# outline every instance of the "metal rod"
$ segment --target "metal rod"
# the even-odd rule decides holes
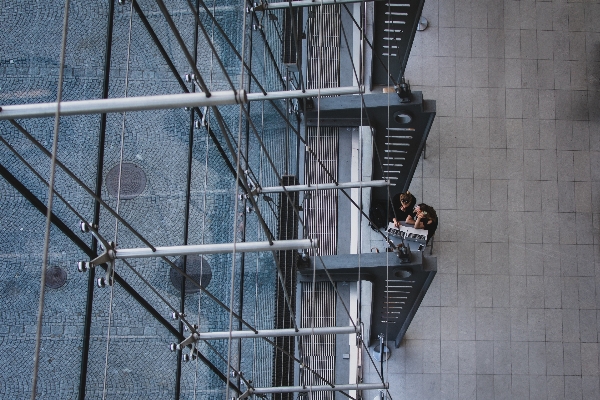
[[[266,95],[261,93],[251,93],[247,94],[248,101],[256,101],[280,99],[301,98],[307,98],[321,96],[346,95],[359,94],[364,93],[364,87],[360,86],[350,86],[346,87],[327,88],[319,89],[308,89],[304,91],[300,90],[268,92]]]
[[[348,326],[346,327],[321,327],[315,328],[283,329],[259,330],[256,333],[252,331],[240,331],[206,332],[199,332],[198,340],[218,340],[232,338],[252,338],[267,337],[302,336],[314,335],[337,334],[352,334],[359,333],[359,327]]]
[[[213,92],[210,97],[203,93],[190,93],[165,95],[86,100],[65,102],[61,102],[61,115],[76,115],[148,110],[182,108],[187,107],[197,107],[238,104],[247,102],[245,90],[235,91]],[[1,106],[0,120],[8,119],[48,117],[55,114],[57,103],[42,103]]]
[[[315,2],[314,0],[302,0],[304,1],[280,2],[275,2],[269,3],[267,2],[261,3],[257,6],[250,9],[253,11],[264,11],[267,9],[284,9],[302,7],[307,7],[325,5],[339,4],[346,3],[352,3],[365,2],[365,0],[319,0]],[[373,1],[378,1],[376,0],[370,0]]]
[[[195,61],[188,50],[185,42],[182,37],[173,20],[167,8],[162,0],[155,0],[172,32],[181,48],[184,55],[195,76],[194,79],[198,84],[201,90],[206,93],[209,98],[212,94],[209,90],[204,81],[195,63]]]
[[[334,387],[328,386],[301,386],[279,387],[255,388],[251,390],[253,394],[285,393],[305,392],[326,391],[362,390],[366,390],[385,389],[389,388],[389,383],[365,383],[361,384],[348,384],[334,385]]]
[[[301,249],[318,248],[318,241],[314,239],[298,239],[296,240],[274,241],[272,245],[267,241],[259,242],[250,242],[230,243],[199,245],[178,246],[156,247],[154,251],[148,248],[117,249],[115,252],[115,259],[142,258],[186,255],[205,254],[230,253],[234,251],[239,252],[249,252],[272,251]]]
[[[390,184],[384,180],[375,180],[377,181],[348,182],[336,184],[334,183],[320,184],[304,185],[284,186],[266,187],[260,188],[260,193],[279,193],[287,191],[291,192],[304,191],[310,191],[334,189],[354,188],[369,187],[384,187]]]
[[[191,193],[193,150],[195,123],[194,118],[196,108],[192,108],[190,112],[188,143],[188,151],[187,164],[185,202],[184,215],[185,213],[183,242],[184,246],[188,244],[189,234],[190,203]],[[182,357],[182,350],[178,348],[177,352],[174,400],[179,400],[181,393]],[[185,310],[186,284],[186,277],[182,276],[180,288],[180,301],[179,312],[183,314]],[[196,25],[194,33],[194,44],[193,57],[196,64],[198,57],[198,26]],[[184,319],[180,317],[178,330],[182,336],[184,333]],[[187,256],[183,256],[182,271],[187,274]],[[192,84],[191,91],[195,92],[196,85]],[[196,14],[198,11],[198,0],[196,0]]]
[[[154,31],[148,20],[135,0],[132,4],[137,14],[163,58],[172,73],[174,78],[184,92],[188,93],[190,92],[177,70],[177,69],[171,60],[167,52]],[[206,129],[208,133],[228,168],[234,177],[236,176],[234,168],[226,154],[223,148],[211,127],[207,125]],[[199,108],[195,108],[196,113],[201,120],[204,116],[204,115]]]
[[[81,360],[78,393],[78,400],[85,400],[86,391],[89,351],[91,335],[92,311],[94,295],[94,289],[96,282],[95,271],[88,272],[86,304],[85,309],[83,338],[81,354]],[[108,98],[109,90],[110,71],[114,21],[114,10],[116,0],[109,0],[109,6],[105,47],[105,52],[102,93],[102,98]],[[98,141],[97,163],[96,174],[96,185],[95,192],[98,197],[101,197],[103,179],[104,154],[107,120],[107,114],[100,115],[100,125]],[[95,199],[94,204],[93,224],[97,226],[99,222],[101,206],[99,202]],[[98,242],[95,236],[92,236],[92,253],[97,257]]]

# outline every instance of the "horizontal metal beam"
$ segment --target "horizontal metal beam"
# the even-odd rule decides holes
[[[389,383],[363,383],[361,384],[345,384],[335,385],[334,387],[328,386],[301,386],[279,387],[253,388],[249,390],[252,394],[286,393],[326,391],[335,391],[358,390],[366,390],[389,389]]]
[[[273,251],[318,248],[318,240],[314,239],[297,239],[295,240],[273,241],[272,245],[268,241],[258,242],[246,242],[217,244],[195,245],[170,246],[164,247],[155,247],[155,251],[149,248],[116,249],[114,253],[114,258],[119,259],[140,258],[205,254],[229,253],[236,252],[250,252]]]
[[[203,92],[165,95],[116,98],[70,101],[60,102],[60,112],[61,116],[137,111],[191,107],[206,107],[246,103],[250,101],[258,101],[284,99],[312,97],[357,94],[364,92],[363,87],[341,87],[337,88],[269,92],[268,94],[256,93],[247,94],[244,90],[234,91],[212,92],[209,97]],[[0,120],[28,118],[53,117],[57,110],[57,103],[48,103],[9,105],[0,107]]]
[[[294,336],[322,335],[329,334],[353,334],[361,332],[359,328],[360,327],[348,326],[346,327],[329,327],[307,328],[301,328],[297,331],[294,329],[282,329],[258,330],[256,333],[252,331],[241,331],[205,332],[198,332],[195,337],[199,340],[219,340],[233,338],[233,339],[244,338],[252,338]]]
[[[281,9],[303,7],[326,5],[336,4],[351,3],[359,3],[374,1],[380,1],[378,0],[316,0],[318,1],[310,0],[304,0],[302,1],[280,2],[272,2],[270,3],[266,2],[260,3],[256,6],[251,8],[252,11],[263,11],[267,9]]]
[[[286,186],[264,187],[260,188],[259,193],[278,193],[285,192],[310,191],[334,189],[358,188],[365,187],[381,187],[388,186],[389,182],[382,180],[376,180],[374,181],[365,181],[347,182],[335,184],[335,183],[320,184],[302,185]]]
[[[282,99],[303,98],[307,98],[323,96],[348,95],[359,94],[364,93],[364,86],[348,86],[346,87],[315,89],[284,91],[267,92],[267,94],[259,93],[251,93],[247,94],[248,100],[249,101],[275,100]]]
[[[72,115],[95,114],[118,112],[181,108],[186,107],[200,107],[238,104],[247,102],[246,92],[244,90],[234,91],[212,92],[209,97],[203,92],[150,96],[100,99],[73,101],[65,101],[60,103],[60,115],[65,116]],[[47,103],[12,105],[0,107],[0,119],[33,118],[55,116],[57,108],[57,103]]]

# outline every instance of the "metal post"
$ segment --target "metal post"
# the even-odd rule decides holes
[[[259,242],[247,242],[199,245],[177,246],[156,247],[154,251],[148,248],[116,249],[114,259],[142,258],[186,255],[205,254],[231,253],[235,250],[237,252],[255,252],[268,251],[291,250],[314,248],[318,247],[318,241],[314,239],[298,239],[296,240],[274,241],[272,245],[267,241]]]
[[[198,332],[197,340],[220,340],[232,338],[251,338],[272,337],[295,336],[323,335],[328,334],[354,334],[359,332],[359,328],[355,328],[354,326],[348,326],[346,327],[321,327],[315,328],[283,329],[259,330],[256,333],[252,331],[238,331],[206,332]]]
[[[309,191],[336,189],[356,188],[367,187],[384,187],[389,185],[389,182],[382,180],[377,180],[375,181],[366,181],[348,182],[335,184],[335,183],[322,184],[302,185],[286,186],[264,187],[260,188],[259,193],[280,193],[284,192]]]

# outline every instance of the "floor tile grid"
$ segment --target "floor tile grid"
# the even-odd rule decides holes
[[[597,95],[597,57],[590,49],[599,42],[598,28],[589,22],[600,8],[598,2],[556,2],[527,1],[483,2],[428,0],[423,13],[431,27],[417,35],[406,75],[415,90],[422,90],[426,98],[437,99],[437,117],[428,140],[427,159],[421,162],[410,189],[419,199],[435,207],[441,220],[436,245],[439,272],[406,336],[402,347],[394,351],[387,370],[397,398],[600,398],[598,376],[598,294],[596,278],[599,261],[600,166],[597,107],[590,103]]]

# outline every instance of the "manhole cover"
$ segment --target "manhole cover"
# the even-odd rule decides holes
[[[139,167],[132,163],[122,163],[122,175],[120,191],[120,199],[131,199],[136,197],[142,193],[146,186],[146,173]],[[119,165],[115,165],[108,173],[106,177],[106,184],[109,194],[114,197],[117,197],[119,190]]]
[[[53,289],[57,289],[65,285],[67,277],[67,274],[65,270],[57,266],[54,266],[46,269],[45,286]]]
[[[194,281],[200,283],[203,287],[207,287],[211,280],[212,276],[212,272],[209,263],[203,257],[196,255],[187,256],[187,262],[186,273],[194,279]],[[176,289],[180,291],[183,277],[178,271],[171,267],[170,272],[170,278],[171,282]],[[199,291],[200,289],[188,279],[186,279],[185,288],[186,293],[194,293]],[[175,262],[175,265],[183,270],[183,257],[179,257]]]

